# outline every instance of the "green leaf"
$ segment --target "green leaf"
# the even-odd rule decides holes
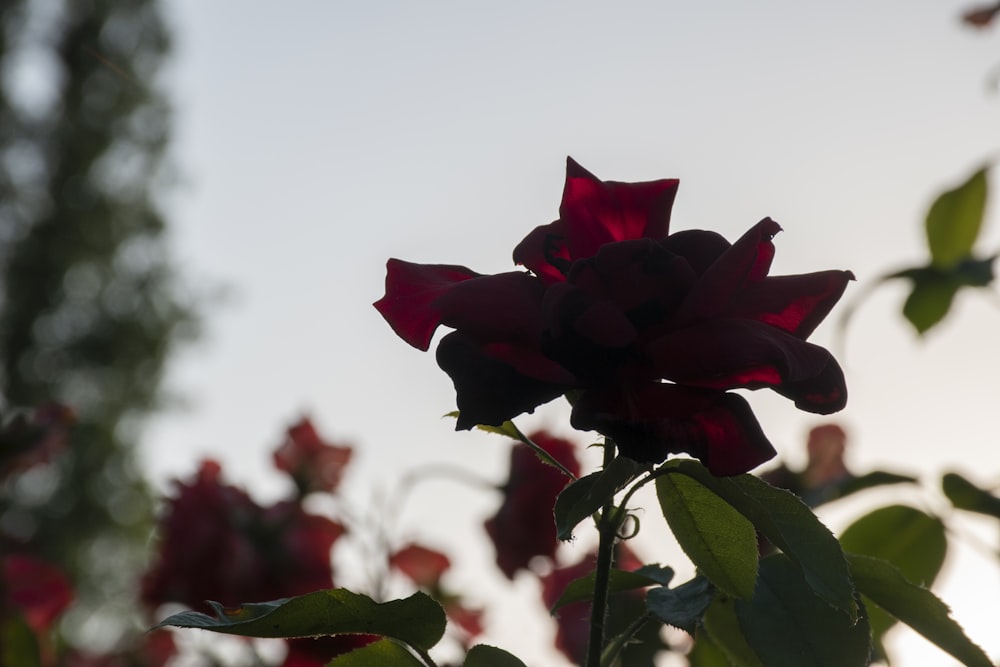
[[[470,648],[462,667],[525,667],[524,663],[519,659],[506,651],[489,645],[479,644]]]
[[[15,614],[0,616],[0,663],[6,667],[41,667],[42,661],[37,639],[34,632],[20,615]]]
[[[440,640],[444,633],[446,621],[442,607],[426,594],[418,592],[405,599],[379,603],[366,596],[343,589],[332,589],[270,602],[245,604],[231,609],[214,602],[209,603],[216,612],[215,617],[192,611],[183,612],[170,616],[154,627],[171,626],[209,630],[222,633],[255,637],[298,637],[343,634],[374,634],[396,639],[419,649],[428,650]]]
[[[925,228],[933,265],[942,268],[949,268],[969,255],[978,236],[982,225],[988,193],[987,167],[983,167],[972,175],[966,182],[954,189],[941,194],[931,206],[926,217]]]
[[[901,505],[894,505],[878,509],[858,519],[843,532],[840,542],[847,553],[860,554],[888,561],[898,568],[906,579],[928,586],[932,584],[941,568],[947,552],[947,539],[944,525],[940,519],[930,516],[914,508]],[[869,617],[874,640],[880,652],[883,637],[896,621],[892,616],[877,608],[869,608]]]
[[[615,569],[611,569],[609,580],[609,593],[615,593],[662,584],[663,576],[650,576],[639,571],[631,572]],[[565,605],[592,599],[596,575],[592,572],[584,576],[576,579],[566,586],[562,594],[553,606],[550,611],[554,612]],[[672,574],[672,571],[666,568]]]
[[[798,564],[811,588],[822,598],[835,607],[843,611],[853,620],[857,617],[857,606],[849,571],[840,543],[801,500],[790,492],[773,487],[756,477],[747,474],[730,477],[714,477],[697,461],[686,459],[675,459],[664,465],[696,480],[714,492],[747,518],[761,534]]]
[[[941,274],[933,270],[914,271],[912,277],[913,284],[912,291],[904,303],[902,312],[904,316],[916,329],[918,333],[922,334],[941,321],[949,311],[959,286],[950,276]]]
[[[870,556],[888,561],[897,567],[907,579],[929,587],[934,581],[944,561],[947,551],[947,539],[944,523],[939,519],[909,506],[893,505],[877,509],[858,519],[844,530],[840,539],[845,552]]]
[[[915,630],[968,667],[992,667],[992,662],[979,646],[969,640],[960,626],[951,618],[948,607],[928,590],[912,583],[892,564],[880,559],[856,554],[847,554],[853,576],[859,591],[878,606]]]
[[[814,594],[796,564],[782,553],[761,560],[758,586],[751,600],[735,600],[735,611],[748,644],[766,667],[868,667],[870,653],[869,626],[862,612],[855,623]]]
[[[335,658],[326,665],[329,667],[426,667],[425,663],[416,657],[406,647],[391,639],[382,639]]]
[[[945,495],[956,508],[982,514],[1000,519],[1000,498],[973,484],[957,473],[947,473],[942,478],[942,488]]]
[[[757,573],[758,549],[755,528],[744,516],[716,494],[694,479],[685,475],[669,474],[656,478],[656,491],[663,514],[679,544],[698,569],[720,590],[735,597],[748,598],[753,594]]]
[[[608,502],[613,500],[616,493],[643,472],[644,466],[626,457],[618,456],[604,470],[596,472],[574,481],[561,492],[556,501],[554,510],[558,539],[563,540],[571,539],[573,530],[579,523],[599,510]]]
[[[663,587],[650,590],[646,596],[646,608],[662,622],[681,629],[694,636],[698,625],[702,622],[705,613],[715,596],[715,590],[709,580],[703,576],[699,576],[673,589]]]
[[[732,667],[732,664],[724,652],[712,639],[707,632],[699,632],[690,650],[687,655],[688,667]]]
[[[765,667],[747,642],[735,611],[735,599],[717,596],[706,612],[703,621],[703,625],[705,632],[716,646],[723,652],[733,666],[738,667]]]
[[[829,500],[843,498],[861,491],[880,486],[904,483],[915,483],[919,480],[915,477],[884,471],[873,471],[861,476],[848,478],[836,485],[835,496]]]

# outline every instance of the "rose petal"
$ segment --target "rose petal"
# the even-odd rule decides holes
[[[842,369],[831,355],[820,373],[808,378],[792,382],[786,382],[778,386],[772,387],[777,393],[793,400],[797,408],[808,412],[827,415],[841,410],[846,406],[847,398],[846,382]]]
[[[560,210],[560,219],[548,225],[536,228],[514,249],[514,262],[523,265],[548,282],[561,281],[573,261],[593,256],[602,245],[611,242],[642,238],[662,239],[668,232],[671,211],[679,181],[672,179],[633,183],[603,182],[573,160],[568,157],[566,178]]]
[[[441,321],[442,312],[433,302],[461,282],[480,275],[465,267],[453,265],[430,265],[418,264],[391,258],[387,263],[386,288],[385,296],[373,304],[399,336],[409,344],[423,351],[428,349],[434,332]]]
[[[760,281],[748,285],[737,300],[731,304],[726,313],[730,317],[743,317],[760,321],[788,332],[804,340],[811,334],[842,296],[849,281],[854,280],[854,275],[849,271],[831,270],[800,275],[767,277]]]
[[[679,310],[674,323],[678,326],[689,322],[716,316],[727,311],[734,299],[748,283],[759,281],[767,275],[774,254],[773,237],[782,228],[770,218],[765,218],[749,230],[717,259],[702,275]]]
[[[492,275],[479,276],[456,284],[433,302],[433,306],[441,313],[441,324],[457,329],[470,336],[492,340],[517,341],[538,341],[542,330],[542,301],[545,290],[545,283],[525,272],[518,271]]]
[[[498,425],[520,414],[533,412],[536,407],[561,395],[573,384],[572,375],[539,352],[504,343],[482,343],[458,332],[453,332],[442,339],[437,348],[438,365],[453,379],[459,413],[456,430],[468,430],[479,424]]]
[[[570,421],[575,428],[601,432],[614,440],[623,454],[638,461],[657,463],[665,460],[670,453],[688,453],[698,458],[716,475],[732,475],[744,473],[776,455],[746,401],[738,395],[719,391],[691,389],[668,384],[650,384],[632,388],[631,392],[587,391],[576,401]]]
[[[647,344],[644,350],[659,377],[683,384],[716,389],[757,388],[807,380],[820,374],[832,358],[829,352],[823,348],[803,341],[790,334],[760,322],[734,319],[713,319],[669,333]]]
[[[675,233],[662,240],[659,244],[666,250],[684,258],[697,275],[701,275],[725,252],[731,247],[730,242],[716,232],[694,229],[696,230],[683,230]]]

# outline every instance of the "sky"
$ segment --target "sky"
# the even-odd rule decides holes
[[[175,37],[174,58],[163,78],[175,105],[176,129],[172,158],[180,183],[167,200],[174,260],[193,291],[206,297],[204,338],[175,359],[168,385],[183,406],[156,418],[147,430],[140,452],[157,485],[191,474],[198,458],[221,459],[230,478],[266,499],[284,490],[270,466],[270,454],[287,425],[307,413],[328,438],[359,447],[348,491],[360,504],[383,492],[410,469],[430,463],[451,462],[500,482],[509,446],[496,436],[455,431],[443,414],[455,408],[453,388],[432,357],[403,344],[370,305],[383,294],[385,262],[391,256],[418,262],[463,264],[483,273],[511,270],[511,250],[529,230],[556,218],[568,154],[603,179],[629,181],[673,177],[681,179],[671,227],[712,229],[733,240],[766,215],[782,224],[772,275],[849,268],[858,278],[844,299],[847,304],[883,274],[924,260],[923,217],[933,198],[997,155],[1000,97],[988,80],[1000,60],[1000,34],[960,26],[963,1],[904,0],[809,4],[787,1],[637,2],[321,2],[247,3],[176,0],[165,4]],[[835,349],[846,370],[850,397],[847,409],[830,419],[799,412],[787,400],[761,390],[748,397],[780,457],[801,465],[805,433],[814,425],[835,419],[851,433],[849,464],[860,473],[877,466],[922,475],[924,492],[873,497],[829,517],[840,528],[865,509],[902,499],[941,512],[937,481],[942,470],[958,470],[984,485],[1000,481],[996,420],[1000,299],[990,292],[962,294],[947,322],[920,340],[898,314],[904,286],[889,284],[862,303],[839,345],[834,316],[811,339]],[[474,564],[492,557],[487,545],[454,537],[478,531],[499,497],[443,481],[420,486],[400,518],[412,535],[463,550],[457,580],[483,589],[483,601],[507,594]],[[997,655],[1000,645],[978,591],[1000,584],[997,567],[964,546],[947,564],[941,593],[972,636]],[[512,605],[496,617],[495,642],[516,639],[523,657],[543,656],[548,621],[511,621]],[[899,639],[899,665],[950,664],[920,639]],[[553,403],[518,423],[569,434],[565,406]],[[671,564],[684,557],[655,532],[644,554]],[[985,255],[1000,246],[994,206],[979,245]],[[533,595],[523,580],[516,594]]]

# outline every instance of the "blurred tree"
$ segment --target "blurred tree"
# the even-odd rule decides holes
[[[58,401],[73,407],[78,419],[68,451],[53,464],[14,478],[0,489],[0,548],[28,549],[74,575],[81,604],[68,626],[78,629],[77,641],[111,640],[124,629],[125,611],[134,600],[134,575],[143,563],[152,510],[151,497],[136,464],[135,445],[141,420],[162,403],[161,383],[166,358],[176,344],[194,332],[194,311],[171,271],[164,242],[164,223],[156,198],[165,183],[162,157],[169,135],[169,110],[158,87],[157,73],[170,45],[157,0],[72,0],[44,3],[4,0],[0,8],[0,358],[0,397],[5,408]]]

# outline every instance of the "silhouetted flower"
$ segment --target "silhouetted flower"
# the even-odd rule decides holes
[[[569,159],[559,220],[534,230],[515,248],[514,259],[531,271],[483,275],[456,265],[420,265],[392,259],[387,263],[386,295],[374,304],[400,337],[426,351],[439,324],[455,329],[438,344],[437,360],[456,385],[459,430],[482,424],[496,425],[574,389],[572,423],[576,428],[596,430],[614,439],[623,454],[643,462],[661,462],[671,453],[687,452],[699,458],[716,474],[739,474],[771,458],[775,453],[744,398],[728,390],[770,388],[791,399],[801,409],[825,415],[843,408],[847,398],[842,370],[827,350],[805,341],[839,299],[853,274],[842,270],[769,278],[778,224],[766,217],[732,245],[716,233],[694,229],[667,235],[677,180],[636,183],[603,182]]]
[[[539,556],[552,558],[559,544],[553,519],[553,508],[558,495],[570,481],[563,472],[541,461],[529,447],[517,442],[511,450],[509,479],[503,487],[504,499],[496,515],[485,522],[485,528],[496,549],[498,567],[511,580],[520,569],[527,569],[532,558]],[[579,475],[580,469],[572,443],[544,432],[535,432],[528,437],[561,463],[575,475]]]
[[[259,506],[241,489],[222,483],[220,465],[213,461],[204,461],[192,482],[175,481],[176,490],[160,523],[160,545],[154,564],[142,582],[142,600],[153,606],[168,602],[178,602],[193,608],[205,610],[204,601],[213,600],[227,605],[265,601],[302,594],[333,586],[330,552],[335,541],[344,531],[343,527],[328,518],[306,513],[297,502],[285,501],[266,508]]]
[[[320,437],[309,419],[304,418],[288,429],[286,439],[274,453],[274,466],[292,476],[301,495],[305,495],[312,492],[335,492],[339,486],[345,470],[353,455],[353,448],[333,445],[326,442]]]

